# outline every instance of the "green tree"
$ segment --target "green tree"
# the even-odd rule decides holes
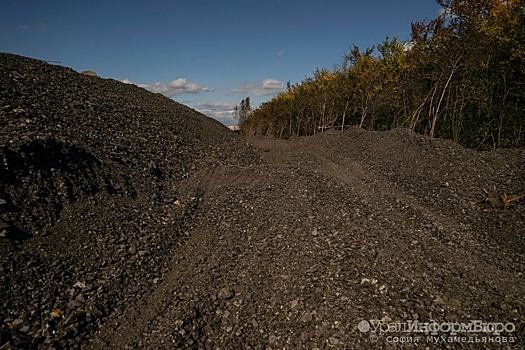
[[[245,110],[242,102],[238,112],[247,118],[245,132],[284,137],[295,135],[309,135],[334,126],[354,125],[373,130],[381,130],[402,126],[431,137],[449,138],[469,147],[491,147],[525,145],[525,21],[524,0],[436,0],[443,8],[443,13],[433,20],[412,22],[412,41],[402,44],[395,38],[363,51],[354,45],[339,67],[332,70],[318,68],[312,76],[295,85],[287,84],[287,90],[250,113],[240,113]]]
[[[234,117],[239,120],[238,121],[238,126],[242,129],[244,125],[247,121],[250,114],[252,110],[251,107],[250,97],[247,97],[241,101],[240,106],[235,106],[234,109]]]

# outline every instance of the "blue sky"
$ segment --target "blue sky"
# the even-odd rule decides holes
[[[153,91],[159,92],[217,119],[228,125],[236,124],[231,118],[233,106],[249,95],[254,106],[269,100],[286,86],[286,82],[297,83],[313,73],[316,68],[333,68],[354,43],[363,48],[382,42],[387,37],[409,38],[411,21],[437,17],[439,7],[434,0],[377,0],[357,1],[327,0],[321,1],[305,0],[301,1],[269,0],[260,1],[178,0],[174,1],[96,0],[33,0],[0,0],[0,51],[46,60],[54,61],[78,71],[92,70],[102,77],[133,83]]]

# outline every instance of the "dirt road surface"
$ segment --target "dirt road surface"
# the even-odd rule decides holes
[[[435,348],[519,348],[523,335],[525,291],[523,249],[523,208],[486,212],[470,204],[482,195],[480,189],[498,181],[508,185],[523,184],[523,153],[508,152],[503,156],[477,154],[447,142],[429,140],[402,129],[381,134],[352,129],[342,134],[333,132],[292,141],[250,138],[249,142],[261,157],[260,163],[241,166],[231,165],[198,174],[195,179],[206,194],[187,242],[173,253],[174,260],[163,280],[151,294],[112,327],[104,329],[94,342],[99,349],[110,348],[281,349],[316,349]],[[373,327],[373,321],[389,324],[409,321],[449,323],[472,321],[512,323],[517,330],[505,334],[514,344],[480,343],[494,334],[478,333],[479,343],[450,341],[450,334],[439,332],[433,343],[422,333],[385,333],[366,331],[364,320]],[[403,343],[397,337],[409,337]]]

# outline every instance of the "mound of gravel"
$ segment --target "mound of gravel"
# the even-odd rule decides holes
[[[23,57],[1,53],[0,58],[0,296],[1,346],[7,343],[19,348],[36,348],[39,343],[58,348],[73,348],[90,337],[104,319],[119,316],[140,291],[156,283],[169,260],[172,247],[180,243],[199,204],[202,190],[190,184],[193,173],[201,167],[213,168],[218,165],[250,158],[243,143],[221,124],[164,96],[116,81],[78,73],[70,69]]]

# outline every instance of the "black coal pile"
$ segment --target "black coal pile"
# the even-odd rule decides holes
[[[192,182],[192,174],[200,168],[252,160],[253,156],[240,139],[219,123],[164,96],[113,80],[80,74],[70,69],[23,57],[0,52],[0,348],[78,348],[87,342],[103,321],[121,316],[127,305],[137,303],[141,293],[159,282],[170,257],[166,252],[183,240],[191,225],[202,194],[198,183]]]

